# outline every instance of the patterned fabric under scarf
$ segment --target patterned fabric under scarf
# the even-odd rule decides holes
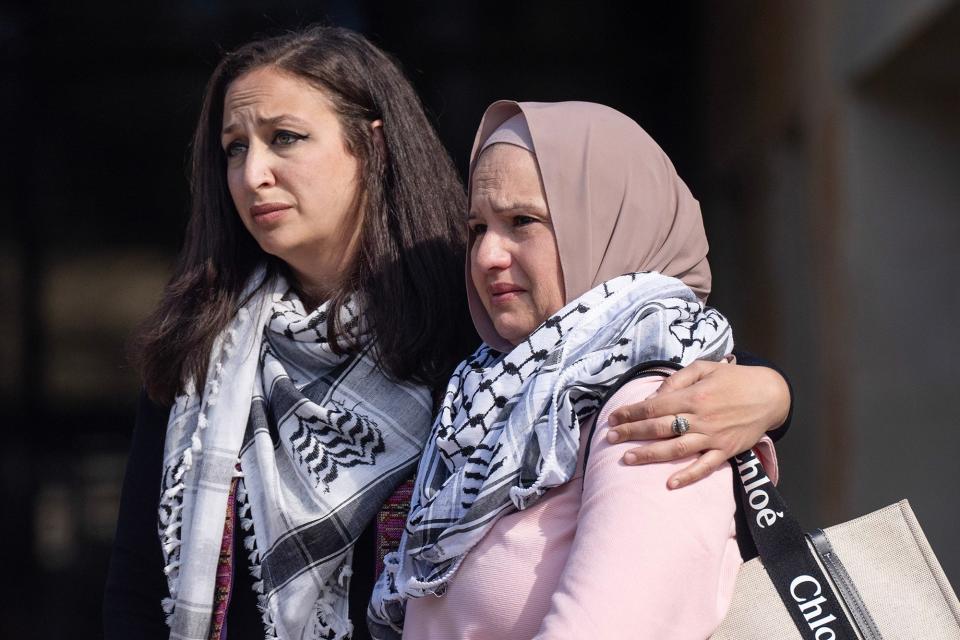
[[[234,564],[233,559],[234,540],[236,519],[235,515],[237,480],[233,479],[228,500],[224,529],[217,569],[215,589],[213,615],[211,625],[210,640],[226,640],[226,620],[232,588]]]
[[[414,485],[414,479],[412,478],[399,486],[393,494],[387,500],[377,515],[376,536],[376,562],[374,579],[378,578],[384,569],[384,557],[398,549],[410,507],[410,503]]]

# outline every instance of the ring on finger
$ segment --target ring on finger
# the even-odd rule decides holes
[[[688,420],[676,414],[673,421],[672,420],[671,429],[675,436],[681,436],[690,430],[690,424]]]

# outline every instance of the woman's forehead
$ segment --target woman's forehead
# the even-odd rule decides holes
[[[512,208],[515,203],[535,204],[538,200],[542,204],[544,197],[543,187],[535,156],[528,150],[506,143],[500,143],[491,146],[484,150],[478,159],[471,177],[471,202],[482,198],[495,212]]]
[[[250,109],[279,109],[285,111],[298,111],[329,110],[331,106],[325,93],[298,76],[273,67],[263,67],[246,72],[234,80],[227,86],[224,98],[224,112],[228,113]],[[266,115],[273,116],[278,115],[272,113]]]

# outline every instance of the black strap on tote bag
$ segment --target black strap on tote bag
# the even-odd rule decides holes
[[[822,531],[818,530],[806,535],[766,473],[759,459],[753,451],[748,451],[731,459],[740,502],[750,536],[766,571],[801,636],[806,640],[880,640],[881,636],[853,584]]]

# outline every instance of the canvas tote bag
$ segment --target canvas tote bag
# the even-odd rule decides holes
[[[960,640],[960,604],[906,500],[845,523],[805,534],[751,450],[731,460],[742,508],[758,557],[743,564],[738,575],[734,597],[726,617],[710,640]]]

